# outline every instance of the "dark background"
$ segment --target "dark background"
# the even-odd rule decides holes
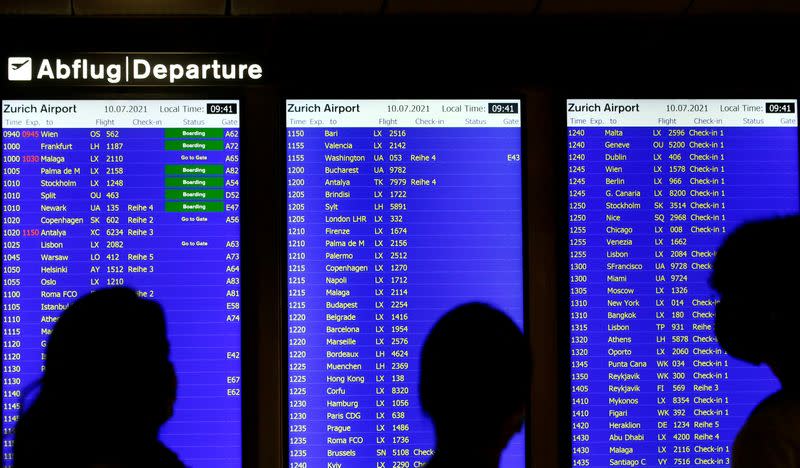
[[[0,99],[39,96],[69,98],[228,97],[242,99],[242,194],[245,459],[250,467],[285,467],[285,389],[283,335],[284,196],[283,99],[287,97],[364,97],[389,98],[459,97],[466,98],[521,97],[524,105],[527,176],[528,322],[535,362],[530,439],[532,468],[569,466],[569,418],[567,318],[566,251],[565,141],[565,98],[691,98],[795,98],[800,96],[796,66],[800,5],[787,1],[704,0],[609,2],[586,0],[471,1],[399,0],[300,1],[292,12],[289,1],[271,0],[267,9],[253,1],[232,4],[210,0],[172,3],[187,5],[188,10],[174,9],[170,13],[211,13],[207,16],[124,15],[120,16],[79,16],[105,13],[101,2],[83,0],[31,2],[2,2],[0,13],[48,13],[52,15],[0,15],[0,52],[5,56],[86,52],[210,52],[246,54],[259,59],[266,73],[263,84],[240,87],[191,88],[89,87],[27,90],[2,82]],[[247,11],[269,13],[262,16],[232,16]],[[126,13],[142,13],[141,6]]]

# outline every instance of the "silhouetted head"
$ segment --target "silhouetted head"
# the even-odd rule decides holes
[[[106,462],[129,455],[125,451],[157,439],[160,426],[171,416],[176,390],[174,369],[169,359],[169,348],[163,311],[157,303],[139,298],[134,291],[125,287],[97,291],[82,297],[68,307],[57,321],[47,345],[46,366],[35,402],[22,416],[16,431],[16,456],[18,465],[34,466],[43,453],[63,451],[75,455],[81,463],[84,457],[97,457],[96,461]]]
[[[792,216],[747,223],[736,229],[724,242],[717,252],[710,284],[719,293],[720,299],[716,306],[715,330],[720,346],[732,356],[754,364],[768,363],[773,366],[784,367],[789,364],[795,367],[799,364],[800,348],[797,344],[800,321],[800,246],[800,217]]]
[[[500,311],[485,304],[470,303],[458,307],[447,313],[435,325],[426,340],[422,350],[420,384],[420,396],[423,410],[430,416],[436,429],[438,450],[443,443],[458,443],[472,451],[494,451],[499,454],[514,434],[520,430],[529,400],[532,365],[530,350],[526,338],[513,321]]]

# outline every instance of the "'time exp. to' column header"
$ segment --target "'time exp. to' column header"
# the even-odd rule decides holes
[[[708,99],[701,100],[617,99],[572,99],[567,101],[568,125],[572,127],[600,127],[609,125],[635,127],[664,126],[680,127],[687,126],[765,127],[797,127],[797,101],[784,99],[747,100],[733,99],[728,100]]]
[[[332,126],[343,127],[441,127],[521,127],[520,100],[501,100],[288,100],[286,104],[286,125],[293,128],[307,127],[311,128]]]
[[[91,128],[95,127],[134,128],[154,128],[177,127],[212,128],[239,127],[239,100],[68,100],[18,100],[2,102],[2,128]]]

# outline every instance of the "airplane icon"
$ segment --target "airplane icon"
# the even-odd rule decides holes
[[[32,81],[32,59],[29,57],[8,57],[8,81]]]
[[[30,61],[30,59],[21,63],[15,64],[11,64],[13,70],[17,70],[24,65]]]

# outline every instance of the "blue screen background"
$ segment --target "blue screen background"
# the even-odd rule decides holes
[[[714,293],[707,284],[714,253],[727,234],[744,221],[798,212],[798,167],[797,128],[791,127],[597,127],[569,127],[568,148],[569,168],[572,455],[573,466],[729,466],[733,439],[754,406],[779,387],[768,369],[732,360],[719,348],[713,333]],[[621,148],[615,143],[628,143],[629,148]]]
[[[384,466],[419,466],[429,458],[435,442],[432,425],[420,409],[417,391],[420,349],[431,327],[449,309],[469,301],[488,302],[506,312],[523,328],[523,287],[521,162],[507,156],[521,154],[520,128],[332,128],[287,128],[289,280],[289,412],[290,462],[318,466],[367,467]],[[503,468],[519,468],[525,465],[524,431],[513,439],[503,457]],[[330,370],[329,364],[352,364],[348,370]],[[330,186],[332,180],[346,180],[347,186]],[[333,290],[345,290],[348,297],[332,296]],[[352,144],[349,148],[330,148],[335,143]],[[359,353],[340,358],[331,352]],[[331,267],[357,268],[341,273]],[[337,309],[337,303],[351,304],[352,308]],[[331,278],[344,279],[345,283],[331,284]],[[347,316],[347,320],[337,321],[331,315]],[[339,154],[350,160],[336,160]],[[348,255],[337,259],[331,254]]]

